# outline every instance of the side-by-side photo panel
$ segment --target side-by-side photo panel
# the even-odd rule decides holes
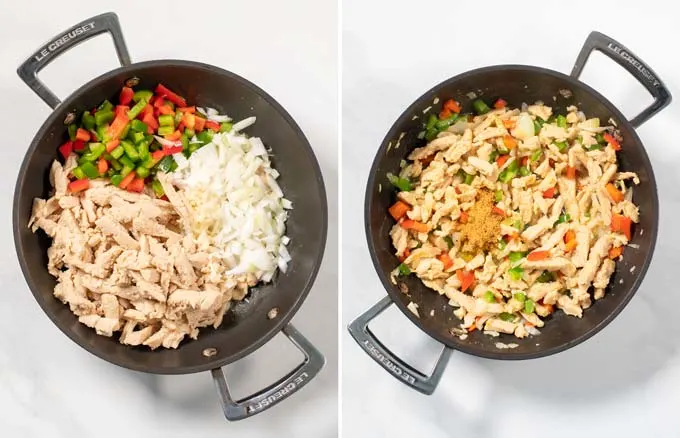
[[[645,434],[652,423],[660,436],[671,436],[678,422],[665,414],[678,386],[665,387],[663,375],[679,381],[678,356],[667,333],[676,333],[662,320],[672,320],[672,303],[680,304],[670,274],[678,237],[670,230],[677,173],[669,166],[676,154],[666,136],[680,113],[671,103],[677,67],[652,40],[610,23],[642,18],[646,12],[582,2],[589,15],[569,22],[569,32],[544,32],[539,39],[531,32],[565,12],[560,6],[528,1],[520,7],[494,2],[481,6],[433,2],[422,8],[406,2],[362,2],[347,0],[343,3],[343,150],[343,286],[343,434],[347,436],[406,435],[490,437],[555,436],[593,435],[596,430],[615,430],[624,435]],[[645,421],[623,425],[621,414],[629,411]],[[638,391],[654,395],[652,405],[641,404]],[[645,35],[657,34],[658,24],[646,26]]]
[[[297,0],[280,5],[267,2],[204,2],[187,9],[187,3],[169,1],[162,6],[123,0],[112,7],[70,0],[55,10],[49,2],[0,6],[0,33],[13,43],[2,48],[1,89],[9,105],[0,111],[11,130],[3,169],[5,194],[7,263],[2,279],[9,300],[0,311],[4,338],[1,345],[0,435],[10,437],[162,436],[167,437],[269,436],[275,428],[286,436],[338,437],[338,80],[338,3]],[[315,20],[297,14],[305,9]]]

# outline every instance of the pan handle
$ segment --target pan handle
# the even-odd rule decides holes
[[[101,33],[107,32],[111,34],[120,63],[124,66],[131,64],[131,60],[126,46],[117,15],[111,11],[85,20],[58,35],[43,45],[18,68],[17,72],[21,79],[47,104],[54,109],[61,103],[60,99],[50,90],[46,86],[37,76],[39,72],[62,54],[79,44]]]
[[[654,102],[629,122],[636,128],[638,127],[665,107],[670,104],[672,98],[670,92],[654,71],[645,63],[624,46],[613,39],[597,31],[593,31],[589,35],[578,56],[571,72],[571,76],[578,79],[591,53],[596,49],[620,65],[636,78],[648,91],[654,97]]]
[[[241,420],[257,414],[275,405],[293,394],[304,386],[318,374],[325,364],[325,357],[291,324],[287,324],[282,331],[294,345],[298,347],[305,357],[304,361],[293,370],[277,382],[243,399],[236,401],[231,397],[223,370],[218,368],[212,370],[212,375],[216,385],[225,417],[231,421]]]
[[[433,393],[439,382],[453,350],[445,345],[436,363],[434,368],[429,376],[423,374],[403,361],[381,343],[368,327],[369,323],[393,303],[390,297],[386,296],[367,311],[352,322],[348,327],[350,334],[359,345],[367,354],[393,376],[401,382],[424,394],[429,395]]]

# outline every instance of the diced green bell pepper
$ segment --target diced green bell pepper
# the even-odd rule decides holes
[[[124,165],[121,171],[120,170],[120,175],[123,177],[127,176],[128,174],[134,170],[134,166],[132,166]]]
[[[159,180],[155,178],[154,178],[152,182],[152,188],[154,192],[158,198],[162,197],[165,193],[163,188]]]
[[[82,159],[88,162],[96,161],[106,150],[106,146],[102,143],[89,143],[89,152],[85,153],[82,157]]]
[[[134,169],[135,165],[134,161],[130,159],[128,155],[126,153],[119,158],[119,160],[124,167],[128,167]]]
[[[190,139],[195,135],[195,131],[192,129],[186,128],[184,132]]]
[[[119,174],[114,174],[116,175],[111,176],[110,180],[113,185],[115,186],[119,186],[122,181],[123,177],[123,176]]]
[[[387,173],[387,178],[389,182],[401,191],[410,191],[414,189],[409,179],[396,176],[391,173]]]
[[[153,95],[153,92],[149,90],[139,90],[133,93],[133,101],[136,103],[142,100],[149,101]]]
[[[128,112],[127,115],[130,120],[135,119],[146,105],[148,101],[145,99],[141,99],[143,100],[139,100]]]
[[[481,99],[477,99],[471,103],[475,112],[479,115],[484,114],[490,111],[490,109],[488,105]]]
[[[521,280],[523,275],[524,271],[519,265],[508,270],[508,274],[509,273],[511,278],[516,281]]]
[[[521,168],[520,166],[519,172],[522,177],[525,177],[531,174],[531,172],[528,167],[524,166],[522,166]]]
[[[516,318],[516,316],[510,313],[506,312],[503,312],[499,314],[499,318],[504,321],[509,322],[514,321]]]
[[[224,133],[225,132],[230,132],[233,126],[233,124],[229,122],[222,122],[220,125],[220,132]]]
[[[112,110],[105,111],[101,111],[101,110],[95,113],[94,117],[96,126],[100,127],[99,126],[110,123],[114,118],[115,116]]]
[[[131,121],[131,130],[132,130],[136,132],[142,133],[143,136],[147,131],[148,127],[146,123],[136,119]]]
[[[504,197],[504,192],[501,190],[496,190],[495,193],[495,201],[498,202],[502,201]]]
[[[560,152],[564,153],[568,148],[568,143],[565,141],[558,141],[560,142],[555,142],[555,144],[559,150]]]
[[[538,118],[533,121],[534,127],[534,131],[535,135],[538,135],[540,132],[544,123],[544,122],[542,119]]]
[[[125,152],[125,149],[121,146],[117,146],[116,148],[111,151],[111,153],[110,153],[113,158],[118,159],[122,157]]]
[[[535,309],[535,304],[533,300],[531,299],[526,299],[524,303],[524,311],[529,314],[533,313]]]
[[[530,158],[531,161],[534,162],[538,161],[541,157],[542,155],[542,150],[540,149],[538,149],[533,152]]]
[[[98,125],[96,131],[98,136],[100,140],[101,141],[105,143],[109,141],[110,137],[108,132],[109,126],[108,124]]]
[[[174,127],[172,126],[160,126],[157,131],[158,135],[163,136],[172,134],[174,131]]]
[[[88,111],[84,111],[81,118],[81,122],[85,128],[85,129],[90,130],[91,130],[95,129],[96,121],[95,116],[94,116]]]
[[[487,290],[484,294],[483,296],[484,300],[490,303],[495,303],[496,301],[494,293],[490,290]]]
[[[137,151],[137,150],[133,144],[129,142],[124,140],[125,141],[121,141],[121,145],[124,149],[125,150],[125,154],[128,158],[134,162],[138,161],[139,159],[139,155]]]
[[[113,111],[114,106],[113,105],[110,101],[106,100],[105,100],[98,106],[97,110],[97,114],[98,113],[102,111]]]
[[[141,143],[146,141],[145,136],[142,132],[136,132],[132,135],[132,139],[133,143],[137,144],[137,145]]]
[[[75,123],[72,124],[67,127],[68,131],[69,138],[71,141],[75,141],[76,139],[76,134],[78,127]]]
[[[552,272],[546,270],[541,273],[541,274],[537,279],[536,281],[540,283],[545,283],[554,281],[554,277],[552,273]]]
[[[162,172],[166,173],[170,171],[172,167],[172,164],[175,162],[172,156],[165,156],[158,164],[158,170],[162,171]]]
[[[556,122],[557,126],[563,128],[567,128],[567,121],[565,116],[563,115],[558,115],[556,118]]]
[[[174,119],[172,115],[160,115],[158,118],[159,124],[161,127],[166,126],[174,127]]]
[[[112,157],[112,158],[110,161],[110,163],[112,167],[115,171],[120,171],[123,167],[123,165],[116,159]]]
[[[524,303],[526,299],[526,295],[524,293],[518,292],[513,294],[513,298],[518,301],[522,303]]]
[[[99,172],[96,166],[90,162],[85,162],[79,166],[80,168],[87,177],[91,179],[98,178],[99,176]]]
[[[515,263],[521,260],[526,256],[525,252],[518,251],[516,252],[511,252],[508,256],[509,261],[514,264]]]
[[[80,180],[86,178],[86,176],[82,169],[79,167],[77,167],[73,169],[72,172],[75,177]]]
[[[404,276],[408,276],[411,272],[409,268],[406,264],[402,263],[398,266],[398,269],[399,275]]]
[[[137,149],[138,155],[140,160],[144,161],[145,160],[149,157],[149,153],[148,142],[145,141],[147,140],[143,140],[137,145]]]
[[[138,177],[145,178],[149,175],[149,169],[143,166],[138,166],[135,170]]]

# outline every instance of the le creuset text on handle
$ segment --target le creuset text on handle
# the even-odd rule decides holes
[[[420,372],[406,363],[381,343],[368,327],[369,323],[393,303],[390,297],[386,296],[367,311],[352,322],[348,328],[351,335],[359,345],[369,356],[398,380],[410,387],[418,391],[428,395],[432,394],[437,387],[450,356],[452,349],[445,346],[442,351],[431,374],[428,376]]]
[[[672,100],[669,90],[649,66],[624,46],[615,40],[599,32],[593,31],[589,35],[576,60],[571,73],[572,77],[579,78],[591,53],[596,50],[613,60],[625,69],[641,83],[654,98],[654,102],[629,122],[636,128],[667,106]]]
[[[60,99],[37,77],[38,73],[62,54],[79,44],[93,37],[106,32],[111,34],[119,61],[123,66],[130,65],[131,61],[122,33],[117,15],[115,13],[109,12],[90,18],[79,23],[44,44],[18,68],[17,72],[21,79],[44,101],[53,109],[61,103]]]

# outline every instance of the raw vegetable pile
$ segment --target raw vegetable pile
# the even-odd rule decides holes
[[[396,223],[390,232],[396,255],[402,263],[393,271],[393,279],[413,273],[427,286],[447,296],[462,322],[454,331],[462,337],[477,328],[492,336],[505,332],[520,338],[537,333],[546,318],[558,309],[569,315],[580,317],[594,300],[603,298],[616,264],[633,235],[633,224],[639,222],[639,210],[632,200],[632,189],[626,182],[640,183],[636,173],[619,171],[616,153],[621,149],[621,136],[614,126],[601,126],[598,118],[589,119],[575,106],[569,106],[564,114],[553,114],[553,108],[540,102],[517,109],[508,108],[504,100],[498,99],[491,109],[481,98],[472,102],[473,114],[462,113],[460,105],[453,100],[446,100],[439,115],[430,115],[419,137],[428,143],[413,150],[402,164],[398,175],[388,174],[387,178],[398,190],[396,203],[388,209]],[[417,314],[417,307],[411,304],[410,309]]]
[[[132,192],[142,192],[146,183],[150,184],[157,197],[164,197],[163,188],[155,176],[158,171],[167,173],[175,170],[177,166],[172,155],[181,152],[187,158],[202,146],[209,143],[216,132],[229,132],[233,125],[227,121],[221,122],[211,120],[194,106],[187,106],[186,100],[162,84],[158,84],[154,91],[142,89],[136,91],[126,85],[122,88],[116,105],[107,100],[91,110],[83,112],[79,122],[68,126],[68,140],[58,148],[64,160],[73,152],[79,155],[78,165],[70,174],[69,192],[78,192],[88,188],[90,179],[106,177],[114,185]]]

